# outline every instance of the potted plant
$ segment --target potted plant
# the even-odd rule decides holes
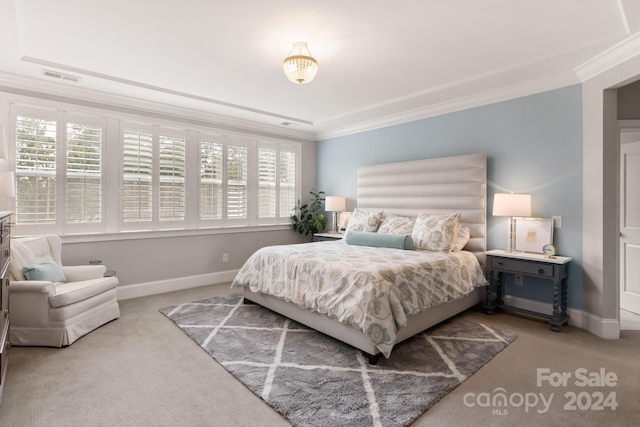
[[[321,209],[321,205],[324,200],[325,191],[318,191],[312,190],[310,193],[312,196],[310,203],[302,205],[299,199],[297,205],[294,209],[295,213],[291,215],[292,225],[293,229],[301,234],[307,235],[311,234],[311,240],[313,240],[313,235],[325,229],[327,221],[326,216],[319,212]]]

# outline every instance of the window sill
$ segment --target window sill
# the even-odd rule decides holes
[[[180,237],[211,235],[218,235],[242,233],[250,233],[275,231],[292,230],[290,225],[269,225],[265,226],[249,226],[188,229],[159,230],[151,231],[123,231],[116,233],[98,233],[66,234],[60,236],[64,243],[80,243],[95,242],[118,241],[149,239],[161,238]]]

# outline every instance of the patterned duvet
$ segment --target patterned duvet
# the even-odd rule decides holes
[[[341,241],[265,247],[259,250],[251,256],[241,269],[232,283],[232,287],[248,286],[253,292],[260,292],[280,298],[303,308],[321,313],[341,322],[349,324],[366,334],[376,345],[385,357],[389,357],[399,329],[406,325],[407,316],[416,314],[433,306],[460,298],[473,291],[475,287],[485,285],[486,281],[479,263],[473,253],[465,251],[450,253],[419,251],[348,245]]]

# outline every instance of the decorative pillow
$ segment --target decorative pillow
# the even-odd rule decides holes
[[[371,212],[356,208],[353,213],[349,221],[345,234],[355,231],[360,232],[376,232],[378,228],[382,215],[382,211],[375,212]]]
[[[457,235],[459,224],[460,213],[444,214],[439,215],[425,214],[418,215],[412,232],[412,236],[416,248],[434,251],[438,251],[451,252],[453,245],[453,238]]]
[[[54,262],[44,262],[39,264],[35,264],[23,267],[22,271],[27,280],[58,282],[66,282],[67,280],[62,271],[59,265]]]
[[[413,218],[399,216],[389,213],[385,213],[377,233],[397,234],[410,235],[414,227],[415,219]]]
[[[414,248],[413,240],[410,235],[362,232],[349,232],[345,238],[346,244],[353,245],[392,248],[398,249],[413,250]]]
[[[461,251],[470,239],[470,227],[461,227],[457,235],[454,240],[452,251]]]

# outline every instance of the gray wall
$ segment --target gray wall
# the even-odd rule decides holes
[[[252,253],[263,246],[294,243],[310,240],[310,237],[302,237],[291,229],[268,231],[261,231],[257,228],[252,228],[256,231],[245,231],[235,232],[231,228],[218,234],[204,234],[192,236],[144,238],[129,240],[117,240],[74,243],[63,243],[63,263],[68,265],[87,264],[89,260],[100,259],[110,269],[115,269],[121,286],[239,269]],[[316,142],[304,142],[302,147],[301,166],[301,193],[304,199],[308,196],[310,190],[316,186]],[[225,252],[229,258],[227,263],[222,263],[222,256]]]
[[[301,238],[292,229],[282,231],[262,231],[220,234],[206,234],[194,236],[155,238],[79,243],[65,243],[63,247],[63,265],[87,264],[90,260],[99,259],[110,269],[115,269],[121,286],[210,273],[238,269],[251,254],[263,246],[301,242]],[[222,257],[224,253],[228,254],[228,263],[222,263]]]

